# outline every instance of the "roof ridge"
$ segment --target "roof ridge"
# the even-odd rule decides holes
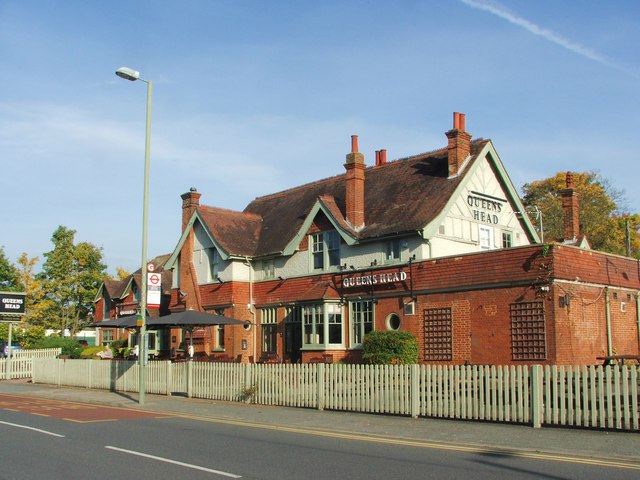
[[[263,218],[260,215],[252,212],[235,210],[230,209],[226,208],[212,206],[206,205],[199,205],[196,209],[208,210],[212,210],[225,212],[233,214],[237,214],[249,217],[253,217],[260,220]]]

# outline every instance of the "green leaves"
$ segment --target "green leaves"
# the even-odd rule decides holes
[[[94,296],[100,283],[106,274],[106,266],[102,262],[102,250],[90,243],[85,242],[74,244],[75,231],[60,225],[52,235],[53,250],[44,254],[46,260],[43,265],[42,272],[39,276],[44,292],[44,299],[47,303],[47,310],[46,315],[51,323],[62,330],[69,328],[72,335],[88,322],[87,318],[92,308]]]
[[[366,363],[375,364],[413,364],[418,363],[419,357],[418,343],[415,337],[411,333],[404,331],[374,331],[365,335],[363,343],[363,359]]]
[[[19,272],[15,266],[9,261],[4,252],[4,248],[0,246],[0,291],[7,291],[20,292],[24,291],[24,287],[21,282]]]
[[[612,187],[608,181],[595,172],[573,173],[574,190],[579,194],[579,203],[580,233],[586,236],[591,246],[595,250],[622,255],[626,255],[626,220],[630,222],[631,244],[631,255],[636,258],[640,258],[640,238],[637,231],[640,226],[640,215],[622,212],[625,202],[622,192]],[[555,176],[523,185],[523,201],[526,207],[538,207],[542,213],[545,241],[557,241],[563,239],[564,216],[562,209],[561,193],[566,187],[566,172],[558,172]]]

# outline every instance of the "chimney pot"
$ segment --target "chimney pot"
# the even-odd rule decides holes
[[[382,165],[386,164],[387,158],[387,151],[386,149],[382,149],[380,152],[380,164]]]
[[[380,153],[382,153],[378,150],[376,150],[375,153],[375,165],[378,166],[380,165]]]
[[[352,135],[351,138],[351,152],[353,153],[357,153],[358,151],[358,136],[356,135]]]
[[[458,112],[454,112],[453,115],[453,129],[459,129],[460,123],[460,113]]]

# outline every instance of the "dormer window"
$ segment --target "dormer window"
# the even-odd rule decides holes
[[[313,270],[326,270],[332,267],[336,267],[340,265],[340,237],[337,231],[330,231],[322,232],[311,235],[311,250],[313,266]]]

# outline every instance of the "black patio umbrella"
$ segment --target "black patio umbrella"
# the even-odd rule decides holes
[[[220,315],[192,310],[183,311],[159,317],[146,317],[145,322],[146,326],[151,328],[164,327],[182,327],[187,328],[212,326],[217,325],[245,325],[247,322]],[[115,328],[133,328],[137,326],[137,315],[129,315],[113,319],[92,323],[92,327]]]
[[[105,320],[93,323],[89,326],[93,327],[110,328],[131,328],[136,327],[137,323],[137,315],[129,315],[113,319]]]
[[[174,313],[164,316],[153,318],[147,318],[147,325],[151,327],[162,327],[166,326],[181,327],[202,327],[218,325],[243,325],[248,322],[220,315],[192,310],[185,310],[180,312]]]

